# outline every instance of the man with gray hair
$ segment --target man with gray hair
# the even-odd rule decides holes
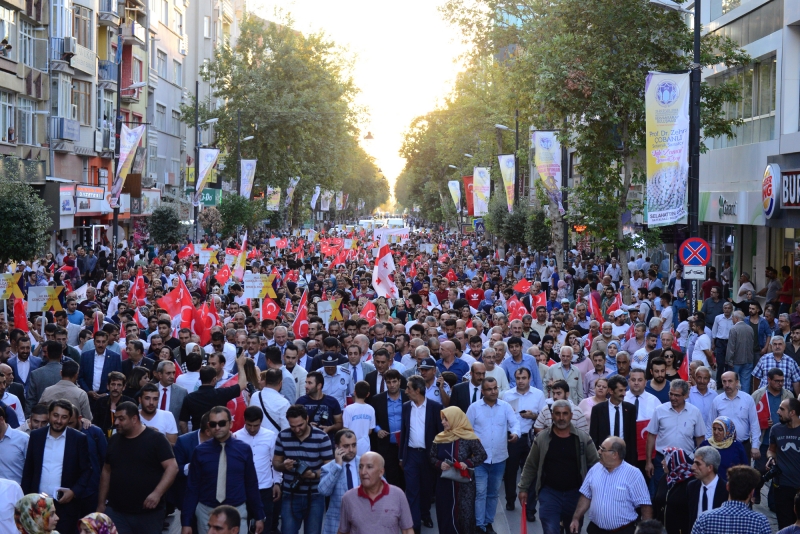
[[[695,478],[689,481],[687,488],[687,497],[689,509],[688,523],[693,525],[699,514],[720,507],[728,498],[728,493],[725,481],[719,477],[718,472],[722,457],[716,449],[710,446],[699,447],[695,452],[692,467]]]
[[[689,383],[683,380],[677,379],[671,382],[669,393],[669,402],[657,406],[654,411],[647,427],[645,472],[650,479],[650,493],[654,496],[660,480],[664,473],[662,464],[665,450],[670,447],[678,447],[688,454],[692,454],[694,450],[705,438],[706,428],[700,409],[686,402],[689,394]],[[653,451],[657,451],[654,462],[653,457]]]
[[[591,345],[590,353],[600,350],[607,354],[607,346],[610,341],[619,341],[618,337],[613,335],[613,324],[610,322],[603,322],[600,330],[601,335],[594,338]]]
[[[732,366],[734,371],[739,375],[742,390],[749,394],[750,391],[750,380],[753,367],[754,355],[754,343],[756,340],[754,331],[745,319],[745,315],[742,311],[738,310],[733,313],[733,327],[730,329],[728,345],[725,360],[727,365]]]
[[[783,371],[786,385],[791,387],[795,394],[800,394],[800,366],[790,357],[785,355],[786,343],[785,338],[780,335],[776,335],[771,338],[770,343],[772,351],[762,356],[758,362],[752,373],[752,377],[760,382],[754,385],[757,389],[761,381],[765,380],[768,372],[773,368],[777,368]]]
[[[717,314],[713,320],[706,313],[706,319],[713,321],[711,338],[712,342],[712,351],[716,360],[717,370],[716,382],[721,385],[721,376],[725,369],[726,355],[730,331],[733,326],[733,305],[729,302],[725,302],[722,306],[722,313]],[[712,289],[712,298],[714,294],[719,295],[720,288],[716,287]]]

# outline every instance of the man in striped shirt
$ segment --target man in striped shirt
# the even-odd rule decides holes
[[[320,534],[325,510],[325,497],[318,492],[318,487],[322,466],[333,460],[333,449],[328,435],[321,430],[310,425],[307,411],[304,405],[291,405],[285,414],[290,428],[280,432],[278,438],[273,459],[273,467],[284,474],[282,487],[283,499],[281,514],[282,521],[281,532],[285,534],[297,534],[303,524],[305,534]]]
[[[570,526],[570,531],[577,534],[580,530],[580,522],[584,514],[589,511],[591,521],[587,529],[588,534],[605,534],[613,532],[617,534],[634,534],[638,517],[637,508],[641,508],[641,519],[646,520],[652,518],[652,509],[650,497],[644,477],[638,469],[625,462],[626,452],[625,442],[620,438],[612,436],[603,441],[598,450],[600,461],[589,470],[580,489],[581,495]]]

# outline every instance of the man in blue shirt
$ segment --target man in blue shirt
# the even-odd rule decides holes
[[[543,385],[539,370],[538,363],[533,357],[522,353],[522,340],[518,337],[510,337],[507,342],[508,349],[512,357],[507,359],[502,362],[501,367],[506,373],[511,388],[516,387],[515,373],[521,367],[525,367],[529,369],[531,373],[530,380],[531,387],[543,390]]]
[[[455,344],[451,341],[442,341],[440,345],[440,358],[436,363],[438,371],[441,373],[448,371],[452,372],[457,375],[458,383],[462,381],[463,377],[469,370],[469,366],[467,363],[456,357],[456,349]]]
[[[384,375],[387,391],[374,396],[370,396],[367,401],[375,410],[376,420],[376,426],[370,436],[370,446],[371,450],[380,454],[386,461],[384,476],[389,484],[405,489],[404,471],[399,467],[399,460],[398,437],[401,429],[402,413],[402,404],[409,400],[405,393],[401,391],[401,376],[398,370],[390,369]]]
[[[69,322],[82,327],[84,320],[84,314],[77,309],[77,300],[74,298],[68,298],[66,302],[67,306],[67,317]]]

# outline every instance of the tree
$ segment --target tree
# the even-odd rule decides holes
[[[157,245],[170,245],[182,242],[185,238],[187,233],[186,228],[182,225],[179,213],[176,207],[170,203],[163,203],[154,210],[148,221],[148,227],[150,235],[150,240]]]
[[[203,208],[198,217],[199,223],[207,234],[216,234],[221,230],[222,224],[221,216],[219,210],[214,206]]]
[[[47,232],[51,224],[50,211],[42,199],[30,185],[6,179],[0,179],[0,235],[4,236],[0,243],[0,262],[5,263],[11,261],[29,261],[38,255],[47,245],[49,238]]]
[[[250,201],[239,195],[229,195],[223,197],[218,208],[221,220],[221,225],[220,232],[225,235],[231,235],[236,233],[240,227],[250,230],[255,229],[263,219],[270,218],[271,213],[278,217],[278,212],[267,212],[265,204],[261,201]]]

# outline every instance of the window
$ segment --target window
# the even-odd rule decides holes
[[[204,38],[210,38],[211,36],[211,21],[210,17],[206,16],[205,16],[203,20],[203,32]]]
[[[83,125],[91,125],[91,83],[89,82],[74,80],[73,91],[73,103],[77,108],[77,117],[74,117]]]
[[[156,105],[156,110],[155,125],[157,130],[162,131],[166,131],[166,106],[159,104]]]
[[[169,0],[161,0],[161,21],[163,25],[169,27],[169,11],[170,9],[169,4]]]
[[[35,54],[34,41],[34,30],[32,24],[24,20],[20,20],[19,35],[20,59],[26,66],[34,67]]]
[[[12,48],[3,48],[0,52],[0,56],[11,59],[16,58],[17,46],[16,40],[17,36],[16,25],[16,13],[11,9],[0,7],[0,40],[5,39]]]
[[[92,49],[92,37],[94,29],[93,18],[92,11],[82,6],[75,5],[73,11],[74,22],[73,27],[73,35],[77,40],[78,44],[87,48]]]
[[[69,6],[71,4],[70,0],[52,0],[52,18],[50,22],[51,33],[52,37],[61,38],[72,36],[72,28],[73,22],[72,11]]]
[[[137,58],[133,58],[132,65],[132,80],[134,84],[138,83],[142,81],[142,70],[143,64],[142,60]]]
[[[172,30],[179,35],[183,35],[183,14],[176,9],[173,10],[172,25]]]
[[[741,47],[745,46],[777,31],[783,27],[783,0],[773,0],[717,29],[713,33],[728,37]],[[735,3],[734,7],[738,7],[738,1],[728,0],[721,0],[724,3]],[[712,21],[716,18],[713,14],[714,8],[712,4]],[[715,0],[718,4],[720,0]]]
[[[167,79],[167,54],[161,51],[157,51],[157,60],[156,62],[158,74],[162,79]]]
[[[176,85],[182,86],[183,81],[182,72],[182,64],[177,61],[173,61],[173,78]]]
[[[36,125],[37,116],[33,113],[36,107],[34,101],[29,99],[20,97],[17,103],[17,142],[21,144],[32,145],[37,144]]]
[[[139,114],[133,113],[132,112],[132,117],[130,126],[133,127],[140,125],[143,121],[143,116]],[[140,142],[137,146],[141,146],[141,139]]]
[[[727,118],[741,118],[745,124],[734,129],[735,137],[731,139],[720,137],[707,141],[708,146],[713,149],[730,147],[762,142],[775,139],[776,83],[776,56],[764,60],[707,80],[710,85],[718,85],[726,81],[733,80],[740,86],[742,99],[737,103],[724,105],[723,110]]]
[[[180,118],[180,114],[177,110],[172,110],[172,116],[171,133],[176,136],[181,136],[181,126],[182,124]]]
[[[71,118],[71,114],[70,110],[72,102],[72,86],[71,79],[66,75],[62,73],[53,73],[51,80],[51,85],[52,89],[51,96],[51,114],[56,117],[66,117]]]
[[[14,95],[0,90],[0,141],[8,143],[12,143],[15,142],[14,126]]]

